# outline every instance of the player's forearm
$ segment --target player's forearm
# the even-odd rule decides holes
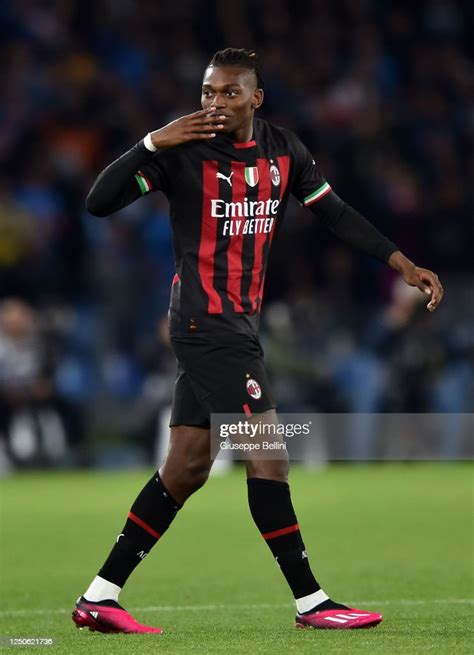
[[[416,265],[410,260],[399,250],[396,250],[390,257],[388,261],[389,266],[400,273],[404,274],[411,269],[416,268]]]
[[[87,210],[92,214],[100,217],[107,216],[126,206],[138,198],[141,194],[137,183],[134,178],[137,171],[153,157],[153,153],[146,149],[141,141],[104,169],[99,175],[95,181],[86,199]]]
[[[371,223],[358,212],[341,200],[335,193],[331,192],[312,208],[328,229],[344,242],[361,251],[382,261],[387,264],[393,253],[400,249],[384,235]]]

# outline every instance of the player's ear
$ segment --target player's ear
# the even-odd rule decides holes
[[[262,89],[255,89],[252,100],[252,107],[253,109],[257,109],[262,105],[264,97],[264,93]]]

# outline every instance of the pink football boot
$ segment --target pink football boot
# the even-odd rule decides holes
[[[295,628],[343,629],[368,628],[378,625],[382,620],[382,614],[376,613],[352,608],[350,609],[337,609],[325,610],[308,614],[296,614]]]
[[[81,596],[78,600],[72,614],[72,619],[78,628],[88,627],[92,631],[96,631],[106,633],[152,633],[161,634],[164,630],[138,623],[129,613],[116,602],[112,600],[107,600],[99,602],[90,602]]]

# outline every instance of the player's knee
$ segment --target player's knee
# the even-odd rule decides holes
[[[211,464],[210,460],[207,458],[196,458],[188,460],[182,472],[182,482],[189,488],[191,492],[195,491],[202,487],[206,482],[209,476]]]
[[[287,458],[281,460],[259,461],[260,460],[252,461],[247,461],[247,474],[249,478],[257,478],[275,480],[283,482],[288,482],[288,471],[289,467]]]

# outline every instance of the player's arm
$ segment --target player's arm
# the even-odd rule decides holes
[[[340,239],[353,247],[386,263],[401,274],[406,283],[416,287],[431,297],[427,307],[429,311],[434,311],[441,300],[444,292],[437,275],[429,270],[418,267],[405,256],[394,243],[384,235],[371,223],[364,217],[341,199],[329,186],[326,181],[328,189],[324,195],[307,205],[327,228]]]
[[[359,250],[384,262],[400,273],[407,284],[418,288],[431,297],[427,307],[431,312],[437,307],[443,296],[443,290],[437,275],[431,271],[418,267],[400,252],[399,248],[358,212],[342,200],[332,189],[328,182],[323,178],[312,156],[305,146],[291,133],[287,131],[287,137],[293,149],[295,172],[292,191],[296,197],[304,206],[308,207],[329,230],[344,242]]]
[[[150,133],[132,148],[105,168],[96,179],[86,199],[87,210],[92,214],[100,217],[107,216],[128,205],[149,191],[163,189],[163,179],[159,171],[158,160],[154,164],[153,159],[160,151],[192,140],[214,138],[217,130],[221,130],[224,117],[216,115],[215,108],[211,107],[177,119],[160,129]]]
[[[154,153],[147,149],[142,140],[109,165],[99,174],[86,198],[86,207],[89,213],[95,216],[102,217],[107,216],[130,204],[142,195],[142,190],[136,176],[140,168],[149,164]]]

